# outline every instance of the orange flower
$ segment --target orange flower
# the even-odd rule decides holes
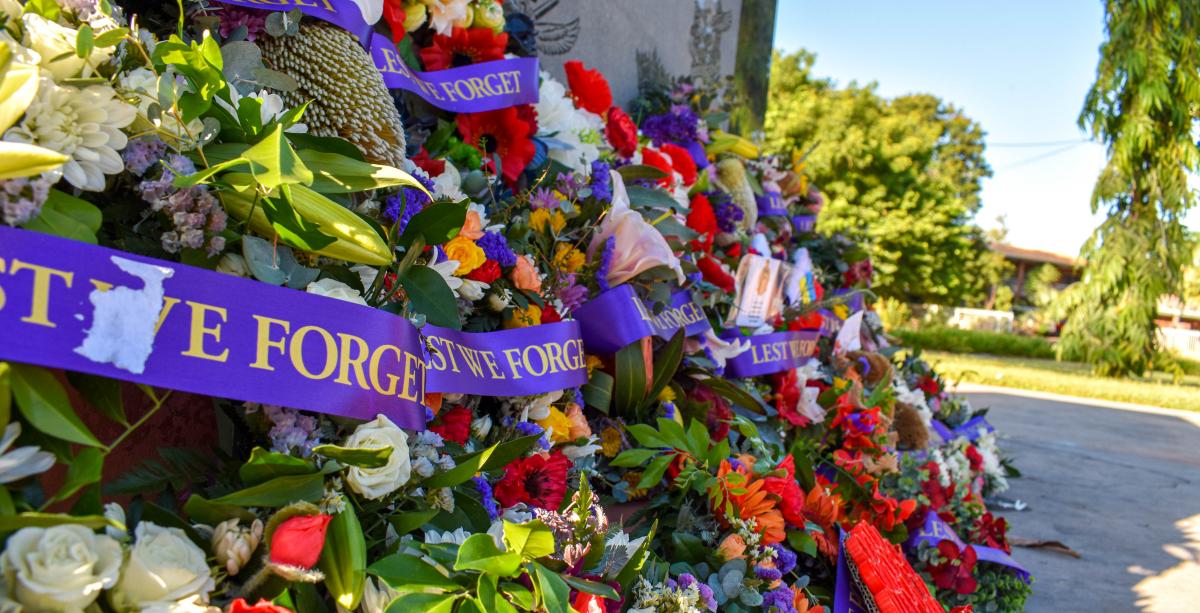
[[[442,406],[442,393],[427,392],[424,397],[424,404],[430,408],[436,417]]]
[[[583,412],[581,407],[575,403],[569,403],[565,412],[566,417],[570,420],[570,436],[572,440],[589,437],[592,435],[592,431]]]
[[[742,537],[736,534],[729,534],[721,543],[718,547],[717,553],[721,560],[727,561],[744,558],[745,556],[746,543]]]
[[[768,545],[782,542],[786,536],[783,516],[776,506],[776,500],[768,491],[764,490],[765,480],[752,478],[743,466],[734,472],[728,460],[723,460],[718,472],[718,484],[722,489],[723,499],[731,504],[738,517],[743,520],[754,519],[764,545]],[[729,474],[739,474],[743,477],[740,485],[730,484]],[[716,509],[718,517],[726,524],[727,519],[720,509]],[[736,494],[731,493],[735,488],[743,493]]]
[[[472,240],[477,240],[484,235],[479,214],[475,211],[468,211],[465,218],[463,225],[459,232],[458,236],[462,236]]]

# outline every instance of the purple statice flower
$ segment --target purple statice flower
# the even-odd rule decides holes
[[[704,352],[707,359],[714,363],[715,367],[714,369],[715,373],[719,376],[723,375],[725,367],[720,365],[710,347],[704,346]]]
[[[482,476],[472,477],[476,491],[480,496],[481,502],[488,514],[490,520],[494,521],[500,517],[499,506],[494,496],[493,488],[486,478]]]
[[[562,304],[562,310],[564,314],[572,311],[582,305],[586,300],[588,296],[588,291],[586,287],[576,283],[576,276],[574,273],[560,274],[557,295]]]
[[[609,164],[600,160],[596,160],[591,163],[592,196],[601,201],[606,202],[611,202],[612,196],[612,187]]]
[[[579,176],[574,173],[560,173],[556,177],[556,188],[569,199],[574,200],[578,197],[579,192],[584,186]]]
[[[548,209],[552,210],[560,208],[561,203],[560,198],[555,194],[553,190],[543,187],[536,190],[530,199],[530,205],[532,209]]]
[[[782,578],[782,573],[776,568],[759,565],[755,567],[755,575],[761,580],[768,582],[768,583],[776,581]]]
[[[780,572],[785,574],[791,571],[796,567],[797,561],[797,554],[782,545],[777,544],[769,547],[775,551],[775,566]]]
[[[383,211],[385,217],[389,220],[398,224],[397,233],[402,233],[410,220],[426,206],[431,202],[429,196],[420,190],[410,187],[404,187],[400,192],[391,196],[386,199]],[[414,173],[413,176],[428,190],[432,191],[435,187],[432,181],[420,173]]]
[[[697,140],[698,134],[699,117],[686,105],[672,105],[670,112],[648,117],[642,122],[641,129],[644,135],[652,139],[655,146],[660,146],[665,143],[672,143],[682,145]]]
[[[240,26],[246,26],[247,30],[246,40],[253,42],[265,31],[265,12],[230,6],[223,6],[218,15],[220,20],[219,31],[222,37],[227,37]]]
[[[42,177],[32,178],[25,177],[5,180],[0,180],[0,221],[9,225],[19,225],[25,223],[38,216],[48,196],[51,183],[48,179]]]
[[[217,198],[203,185],[199,185],[178,189],[171,184],[176,174],[183,175],[194,173],[196,169],[193,163],[187,157],[172,154],[164,162],[161,176],[157,179],[145,179],[135,188],[154,211],[164,213],[172,223],[172,228],[161,235],[160,240],[163,249],[170,253],[177,253],[183,249],[205,249],[210,256],[215,255],[225,248],[225,238],[219,234],[227,228],[227,215]]]
[[[732,232],[736,230],[737,225],[744,217],[744,212],[734,203],[729,195],[722,191],[703,192],[711,204],[719,229],[724,232]]]
[[[156,138],[138,138],[129,141],[126,147],[121,154],[125,163],[126,169],[138,176],[144,175],[147,170],[161,159],[167,153],[167,145],[162,141]]]
[[[553,446],[545,432],[545,429],[533,422],[523,421],[516,424],[516,431],[523,437],[537,435],[542,435],[538,442],[539,447],[547,451]]]
[[[712,611],[717,611],[718,605],[711,587],[704,583],[699,583],[698,587],[701,598],[707,610]]]
[[[786,586],[782,586],[763,595],[762,610],[767,613],[797,613],[794,603],[794,592]]]
[[[607,291],[610,287],[607,278],[612,265],[612,261],[614,256],[616,239],[615,235],[609,237],[605,243],[599,266],[595,274],[595,278],[599,288],[603,291]]]
[[[497,262],[501,267],[506,268],[516,266],[517,256],[508,245],[506,237],[500,233],[488,231],[475,242],[484,252],[487,259]]]
[[[574,388],[574,402],[581,407],[583,407],[585,403],[584,397],[582,392],[582,388]]]
[[[270,405],[263,405],[263,413],[273,425],[267,435],[272,443],[272,450],[283,453],[290,453],[294,449],[303,457],[310,456],[312,449],[319,443],[319,437],[317,432],[318,424],[316,418],[303,414],[296,410]]]

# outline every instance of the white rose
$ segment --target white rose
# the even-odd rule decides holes
[[[172,610],[186,601],[201,604],[207,601],[208,593],[216,586],[206,559],[206,553],[191,541],[183,531],[177,528],[164,527],[143,520],[135,530],[135,543],[122,570],[121,577],[111,596],[114,606],[121,610]]]
[[[391,447],[393,450],[384,466],[375,468],[349,467],[346,476],[346,481],[355,492],[369,499],[378,499],[395,491],[410,480],[412,469],[408,444],[408,435],[385,416],[379,414],[375,420],[362,424],[346,439],[344,446],[352,448],[370,448]]]
[[[366,306],[367,304],[359,292],[342,282],[330,278],[326,278],[310,283],[306,288],[306,292]]]
[[[35,13],[26,12],[22,17],[26,33],[26,45],[41,55],[41,67],[51,73],[56,81],[60,82],[65,79],[79,76],[88,77],[92,75],[93,68],[107,61],[112,54],[113,48],[94,48],[86,59],[75,55],[77,31],[48,20]]]
[[[122,555],[120,545],[113,539],[77,525],[59,525],[48,528],[24,528],[11,535],[0,559],[0,565],[13,598],[28,612],[49,611],[81,611],[95,601],[102,590],[110,587],[117,581]]]

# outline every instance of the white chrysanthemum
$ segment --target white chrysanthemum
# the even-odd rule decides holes
[[[549,157],[583,174],[590,174],[590,163],[599,158],[599,136],[604,128],[603,120],[597,115],[588,111],[576,108],[574,103],[568,95],[563,84],[555,80],[548,73],[542,72],[538,103],[534,106],[538,113],[539,134],[546,138],[550,144]]]
[[[136,109],[118,98],[111,87],[104,85],[93,85],[82,89],[58,85],[48,78],[41,78],[37,96],[26,112],[24,120],[4,134],[4,140],[40,146],[63,154],[71,158],[61,167],[53,171],[54,179],[63,178],[79,189],[90,191],[102,191],[105,186],[105,175],[120,173],[125,166],[118,152],[126,146],[128,137],[120,130],[129,125],[136,116]]]

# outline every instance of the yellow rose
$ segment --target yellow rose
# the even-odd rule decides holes
[[[471,239],[461,236],[456,236],[443,246],[447,258],[458,261],[460,266],[453,272],[454,276],[465,276],[481,266],[486,260],[486,256],[483,250]]]
[[[541,309],[536,305],[531,303],[524,309],[518,308],[514,308],[509,316],[504,323],[504,328],[509,329],[535,326],[541,324]]]
[[[548,416],[541,420],[537,421],[538,425],[549,432],[550,438],[554,443],[565,443],[573,440],[571,436],[572,421],[562,411],[555,407],[550,407]]]
[[[585,263],[586,257],[581,251],[566,243],[558,243],[555,249],[554,263],[559,269],[568,273],[576,273]]]
[[[531,228],[539,232],[544,232],[548,224],[554,233],[560,232],[566,226],[566,220],[564,215],[559,210],[552,213],[547,209],[538,209],[531,213],[529,224]]]

